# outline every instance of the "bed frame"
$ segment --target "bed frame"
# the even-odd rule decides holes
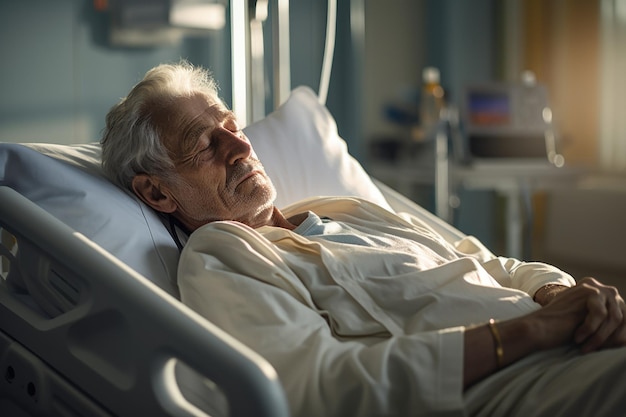
[[[25,269],[38,271],[41,279],[76,303],[69,311],[51,318],[28,302],[28,297],[16,298],[7,278],[0,281],[0,362],[3,377],[0,381],[0,416],[42,415],[63,416],[125,416],[198,415],[204,398],[194,398],[198,393],[188,386],[179,386],[181,379],[190,385],[202,376],[216,385],[221,391],[201,393],[227,402],[228,416],[288,416],[287,405],[279,382],[271,366],[259,356],[203,319],[152,283],[12,189],[0,186],[0,224],[3,234],[3,244],[0,250],[6,275],[23,273]],[[212,383],[202,381],[207,390]]]

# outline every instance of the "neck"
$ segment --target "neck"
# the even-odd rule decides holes
[[[284,228],[289,230],[293,230],[303,221],[306,216],[297,215],[287,219],[279,209],[274,206],[268,209],[272,211],[264,222],[259,219],[264,216],[257,217],[258,223],[252,223],[245,221],[240,221],[241,223],[246,224],[251,227],[256,228],[264,226],[268,226]],[[208,222],[198,222],[196,223],[188,221],[182,216],[174,214],[172,217],[176,218],[181,228],[186,229],[191,232]]]
[[[284,228],[286,229],[293,230],[301,223],[303,219],[298,216],[295,216],[289,219],[284,216],[281,211],[274,206],[272,215],[267,225],[271,226]]]

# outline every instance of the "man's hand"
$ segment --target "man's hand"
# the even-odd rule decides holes
[[[604,285],[592,278],[583,278],[576,286],[559,292],[541,309],[531,315],[538,320],[536,324],[540,330],[539,341],[542,346],[547,348],[557,346],[569,341],[578,344],[583,352],[588,352],[600,349],[626,345],[626,305],[616,288]]]
[[[497,323],[497,329],[501,339],[503,351],[502,365],[507,365],[539,350],[555,348],[560,346],[576,344],[585,352],[614,347],[626,346],[626,306],[622,298],[614,287],[604,285],[592,278],[583,278],[576,286],[569,288],[556,288],[553,294],[543,294],[549,297],[544,307],[527,315]],[[481,325],[466,330],[464,344],[464,383],[466,388],[497,370],[496,355],[494,351],[494,339],[487,325]]]
[[[587,305],[588,313],[583,323],[577,330],[575,334],[575,342],[580,345],[583,352],[588,352],[604,348],[608,348],[622,346],[626,346],[626,304],[615,287],[604,285],[592,278],[583,278],[577,285],[585,286],[597,290],[598,296],[589,298]]]

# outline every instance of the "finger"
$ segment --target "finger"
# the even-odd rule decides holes
[[[604,285],[592,278],[586,277],[579,281],[577,286],[584,287],[587,291],[595,289],[597,293],[590,296],[587,300],[587,315],[586,320],[580,327],[575,335],[575,340],[579,343],[585,343],[582,347],[584,351],[596,350],[599,348],[604,348],[626,346],[626,305],[617,288]],[[595,332],[593,330],[604,313],[599,301],[596,300],[590,301],[597,296],[604,297],[604,309],[606,309],[606,317],[601,323]]]
[[[587,276],[582,278],[578,281],[578,285],[579,284],[585,283],[593,286],[602,285],[596,279],[592,277]]]
[[[606,307],[607,312],[605,320],[603,320],[597,331],[590,335],[581,347],[583,352],[591,352],[603,347],[611,347],[619,336],[620,327],[623,327],[623,313],[620,307],[617,303],[608,300]]]
[[[582,324],[580,325],[575,334],[575,341],[578,345],[584,342],[597,332],[606,319],[608,314],[606,298],[597,289],[594,294],[588,297],[586,305],[587,309],[587,314]]]
[[[601,291],[605,297],[606,317],[596,332],[587,339],[582,347],[583,351],[586,352],[608,347],[621,346],[625,337],[626,327],[625,319],[626,305],[616,289],[613,287],[604,287]]]
[[[611,336],[607,345],[602,347],[622,347],[626,346],[626,326],[623,322],[618,328]]]
[[[619,347],[626,346],[626,306],[622,298],[618,295],[616,298],[616,303],[618,307],[619,313],[615,315],[617,319],[618,323],[615,330],[609,337],[605,343],[599,347],[604,348]]]

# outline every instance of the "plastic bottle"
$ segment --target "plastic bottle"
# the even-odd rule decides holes
[[[438,69],[433,67],[425,67],[422,72],[422,87],[419,112],[420,116],[420,127],[417,140],[430,140],[434,139],[435,131],[441,117],[442,112],[445,107],[444,95],[444,91],[440,84],[440,73]]]

